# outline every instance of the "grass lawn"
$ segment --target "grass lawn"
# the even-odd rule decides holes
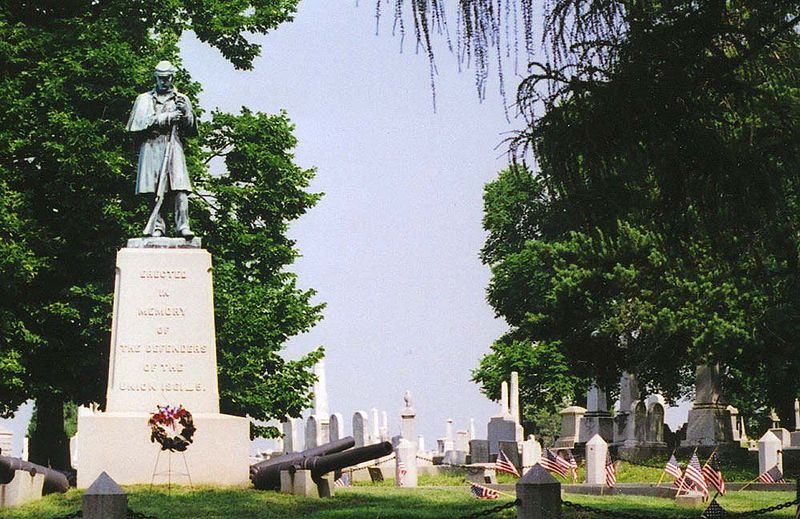
[[[169,495],[166,486],[159,486],[151,490],[145,485],[127,487],[130,507],[136,511],[166,519],[233,518],[268,518],[277,517],[290,519],[377,518],[383,519],[452,518],[486,509],[509,501],[511,497],[503,496],[498,501],[481,501],[471,496],[468,488],[463,482],[461,486],[428,486],[415,489],[400,489],[389,486],[358,486],[348,489],[339,489],[335,498],[323,500],[301,498],[283,494],[245,489],[198,487],[192,490],[186,487],[174,487]],[[676,508],[672,500],[626,496],[590,496],[565,494],[566,500],[611,511],[615,510],[650,515],[655,518],[697,518],[702,509],[693,510]],[[51,495],[38,502],[14,509],[0,510],[0,519],[52,519],[79,509],[82,492],[74,489],[63,495]],[[747,492],[728,494],[719,501],[729,511],[744,511],[770,506],[794,499],[792,492]],[[581,513],[566,507],[562,510],[564,519],[597,518],[595,514]],[[761,516],[768,518],[794,518],[792,508]],[[516,518],[516,512],[512,509],[491,517]]]

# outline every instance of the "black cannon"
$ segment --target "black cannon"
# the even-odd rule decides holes
[[[65,493],[69,487],[69,483],[66,475],[58,471],[22,460],[21,458],[15,458],[0,456],[0,484],[6,484],[12,481],[16,470],[21,470],[33,473],[44,474],[43,494],[58,493]]]
[[[393,449],[390,442],[384,442],[376,444],[347,450],[341,449],[337,452],[321,455],[306,455],[309,451],[281,456],[251,466],[251,479],[256,489],[263,490],[280,490],[280,473],[284,470],[294,471],[299,470],[310,470],[313,479],[316,483],[324,474],[336,471],[354,465],[383,457],[391,453]],[[255,466],[260,468],[254,470]]]
[[[273,472],[275,466],[283,467],[277,470],[277,489],[280,486],[279,479],[280,470],[285,470],[289,467],[305,458],[319,456],[343,451],[352,447],[356,444],[353,436],[347,437],[296,453],[289,453],[260,462],[250,466],[250,480],[255,481],[263,471]]]

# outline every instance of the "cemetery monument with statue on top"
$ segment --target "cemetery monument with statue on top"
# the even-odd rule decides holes
[[[249,423],[247,418],[220,414],[216,354],[211,257],[189,228],[187,199],[191,189],[181,140],[197,131],[190,101],[171,85],[176,68],[164,60],[155,69],[156,89],[138,96],[127,127],[141,139],[136,186],[137,193],[155,193],[155,206],[141,238],[130,239],[117,255],[106,408],[104,412],[82,413],[78,423],[78,488],[87,488],[104,470],[118,484],[175,482],[201,484],[244,485],[248,484]],[[161,216],[162,203],[169,193],[173,199],[177,238],[165,238],[166,226]],[[160,410],[165,423],[156,428],[148,421]],[[150,439],[159,433],[160,443]]]

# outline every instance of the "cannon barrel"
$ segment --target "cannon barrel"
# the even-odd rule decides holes
[[[295,469],[304,469],[311,470],[313,478],[318,478],[324,474],[385,456],[392,452],[393,448],[391,442],[383,442],[328,455],[306,458],[302,460],[302,463],[295,465]]]
[[[354,437],[350,436],[320,446],[296,453],[291,453],[275,457],[255,464],[250,467],[250,477],[257,489],[278,489],[280,486],[280,471],[285,470],[294,465],[300,462],[305,458],[335,453],[348,449],[354,446],[355,442]]]
[[[16,470],[39,473],[44,475],[43,494],[58,493],[65,493],[69,487],[69,483],[67,477],[62,473],[55,470],[22,460],[21,458],[15,458],[0,456],[0,484],[8,484],[14,477]]]
[[[353,465],[384,456],[392,452],[391,442],[382,443],[321,456],[303,457],[294,457],[282,456],[274,460],[266,460],[274,463],[262,466],[260,470],[253,472],[251,469],[251,479],[256,489],[263,490],[279,490],[281,486],[280,477],[281,471],[288,470],[307,469],[312,471],[312,477],[317,478],[321,475],[331,471]]]

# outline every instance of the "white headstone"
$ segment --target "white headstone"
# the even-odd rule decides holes
[[[282,425],[284,440],[284,452],[287,453],[298,452],[304,449],[299,426],[301,420],[298,418],[288,418]]]
[[[469,435],[469,440],[476,439],[476,435],[475,422],[474,418],[470,418]]]
[[[417,487],[418,483],[417,468],[417,454],[418,448],[415,442],[401,438],[395,452],[396,456],[395,469],[395,479],[396,485],[409,488]]]
[[[526,440],[521,443],[522,451],[521,459],[523,468],[526,469],[531,467],[537,463],[541,458],[542,450],[541,446],[537,440],[535,440],[534,436],[530,435],[527,440]]]
[[[501,391],[500,412],[502,416],[506,417],[510,415],[509,406],[509,389],[508,384],[505,380],[501,384]]]
[[[307,418],[305,432],[305,442],[304,451],[321,445],[320,438],[320,425],[316,415],[312,414]]]
[[[386,411],[381,411],[381,418],[380,437],[381,441],[389,441],[388,422],[388,416]]]
[[[464,430],[459,430],[461,431],[457,431],[454,448],[455,450],[465,452],[469,452],[469,444],[468,431]]]
[[[608,449],[607,444],[598,433],[586,443],[586,476],[588,484],[605,484],[605,467]]]
[[[367,413],[364,411],[357,411],[353,414],[352,423],[352,429],[355,443],[355,447],[363,447],[370,444],[369,433],[369,423]]]
[[[374,444],[380,442],[380,433],[379,416],[377,408],[371,408],[371,420],[370,443]]]
[[[424,436],[422,435],[418,435],[417,440],[417,442],[418,452],[423,453],[425,452],[425,443]]]
[[[518,425],[520,422],[519,391],[519,379],[518,372],[512,370],[510,381],[509,410],[512,418]]]
[[[446,440],[453,441],[454,439],[453,422],[454,424],[453,419],[449,418],[446,421],[446,432],[445,436]]]
[[[332,442],[340,439],[344,437],[344,424],[343,415],[340,413],[331,413],[329,420],[329,440]]]
[[[782,457],[782,441],[770,431],[767,431],[758,442],[759,462],[759,473],[762,474],[776,465],[783,472]]]

